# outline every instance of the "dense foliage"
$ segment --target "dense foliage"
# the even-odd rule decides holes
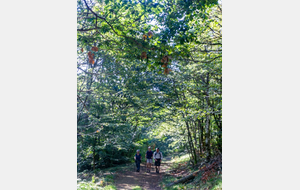
[[[171,153],[178,150],[188,150],[193,164],[197,164],[201,158],[210,159],[212,155],[222,151],[222,12],[221,5],[216,0],[165,0],[161,1],[103,0],[78,0],[77,7],[77,46],[78,57],[77,62],[77,104],[78,170],[92,170],[124,163],[131,161],[135,152],[139,147],[143,154],[149,145],[154,148],[159,146],[164,153]]]

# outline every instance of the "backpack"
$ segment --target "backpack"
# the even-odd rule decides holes
[[[160,160],[162,157],[162,156],[161,152],[159,152],[160,156]],[[155,159],[156,157],[157,151],[156,153],[155,151]]]

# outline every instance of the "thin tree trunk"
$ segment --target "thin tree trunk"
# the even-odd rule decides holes
[[[97,143],[97,137],[92,138],[94,139],[93,146],[93,171],[95,171],[95,159],[96,153],[94,152],[96,152],[95,148]]]
[[[189,142],[191,149],[191,153],[192,151],[193,158],[195,162],[196,165],[197,163],[197,159],[195,149],[193,144],[193,140],[190,132],[190,128],[188,123],[186,120],[186,124],[188,131]]]
[[[198,120],[198,124],[199,138],[199,144],[200,156],[203,151],[202,145],[203,139],[203,131],[202,133],[203,129],[203,126],[201,125],[202,121],[203,120]]]
[[[217,120],[216,122],[219,129],[218,138],[217,142],[218,150],[220,150],[221,153],[222,151],[222,127],[221,116],[216,116],[218,115],[214,114],[214,119]]]
[[[208,114],[206,114],[206,122],[205,129],[206,137],[205,141],[206,147],[206,156],[207,160],[210,160],[211,155],[210,144],[210,128],[209,130],[210,122],[210,115]]]
[[[95,150],[93,150],[93,171],[95,171]]]
[[[195,120],[194,125],[194,131],[193,129],[194,140],[195,150],[197,146],[198,146],[197,143],[197,123]]]

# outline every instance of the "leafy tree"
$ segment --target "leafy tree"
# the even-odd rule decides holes
[[[154,1],[149,0],[141,1],[122,0],[108,1],[96,1],[78,0],[77,13],[78,17],[77,24],[77,51],[78,55],[77,64],[77,100],[78,171],[95,169],[130,162],[137,148],[145,148],[150,145],[154,147],[163,147],[166,153],[186,149],[190,154],[192,162],[196,164],[203,158],[209,160],[213,155],[222,151],[222,9],[216,0],[187,1],[175,0]]]

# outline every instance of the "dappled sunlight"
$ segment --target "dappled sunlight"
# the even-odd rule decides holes
[[[193,183],[197,186],[204,181],[208,182],[211,178],[222,171],[221,163],[213,161],[218,155],[222,155],[222,4],[217,0],[203,1],[174,1],[171,9],[168,1],[124,1],[120,0],[112,1],[77,0],[77,165],[78,177],[99,189],[115,185],[120,189],[162,189],[165,177],[169,177],[170,186],[185,182]],[[148,174],[145,165],[147,161],[145,153],[153,162],[151,170]],[[162,162],[160,172],[156,173],[154,163],[156,158]],[[153,159],[152,151],[158,151],[159,156]],[[198,174],[200,170],[206,177],[201,179]],[[204,163],[209,163],[205,169],[201,168]],[[216,163],[213,167],[210,162]],[[140,171],[136,172],[140,165]]]

